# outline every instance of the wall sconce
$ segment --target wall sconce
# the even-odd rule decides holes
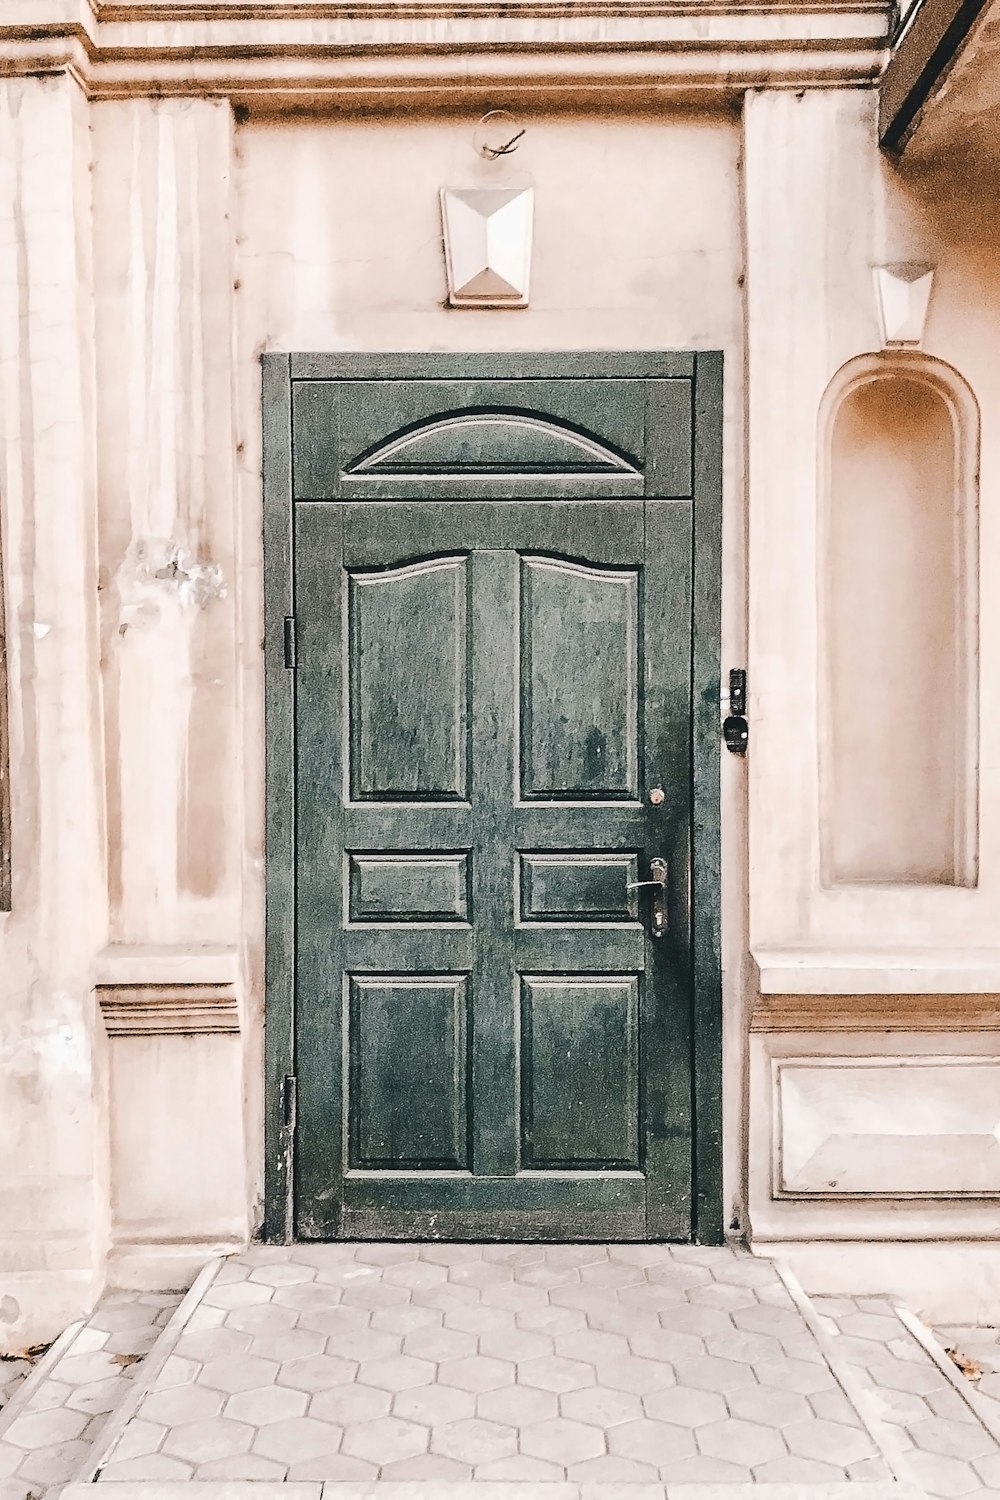
[[[879,316],[882,348],[919,348],[922,341],[934,276],[934,268],[926,263],[904,262],[872,267]]]
[[[534,188],[442,188],[441,201],[450,306],[489,308],[528,306],[533,220]]]

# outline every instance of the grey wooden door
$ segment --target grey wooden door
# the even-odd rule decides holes
[[[653,370],[580,378],[405,372],[400,379],[305,377],[292,390],[291,554],[294,654],[294,1121],[288,1113],[288,1204],[298,1237],[690,1238],[693,1226],[694,1102],[692,905],[693,387],[690,375]]]

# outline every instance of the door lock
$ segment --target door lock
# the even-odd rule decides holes
[[[666,890],[668,870],[666,860],[657,857],[650,860],[650,879],[627,883],[626,890],[631,891],[643,888],[652,888],[650,918],[651,936],[657,939],[662,938],[666,930]]]

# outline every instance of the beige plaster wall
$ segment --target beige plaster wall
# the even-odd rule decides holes
[[[97,614],[96,484],[93,427],[95,397],[90,222],[90,149],[85,102],[73,82],[63,77],[0,82],[0,488],[9,643],[13,909],[0,917],[0,1350],[55,1332],[91,1303],[102,1272],[107,1233],[107,1199],[101,1124],[93,1079],[98,1069],[90,969],[106,923]]]
[[[1000,880],[1000,789],[995,696],[988,691],[1000,664],[1000,608],[995,582],[1000,564],[1000,432],[994,418],[1000,399],[1000,248],[969,187],[947,173],[904,173],[877,152],[873,95],[837,92],[749,95],[744,116],[748,251],[749,651],[752,734],[749,810],[750,942],[764,993],[751,1036],[749,1206],[755,1243],[788,1254],[812,1287],[898,1290],[929,1311],[965,1318],[985,1317],[1000,1288],[997,1235],[1000,1161],[992,1151],[1000,968],[996,926]],[[842,612],[864,608],[865,589],[845,589],[842,538],[832,554],[817,419],[828,384],[845,364],[880,347],[871,266],[900,261],[926,261],[937,268],[922,349],[959,371],[982,411],[979,506],[970,529],[979,554],[940,534],[940,496],[913,514],[927,552],[907,591],[890,570],[885,589],[916,639],[943,593],[979,604],[952,632],[969,629],[969,675],[946,686],[962,700],[943,709],[964,719],[964,769],[979,856],[965,883],[937,884],[919,869],[921,830],[915,829],[912,864],[897,863],[894,880],[825,883],[821,851],[833,817],[848,815],[823,774],[833,713],[880,713],[882,744],[894,724],[915,735],[936,705],[874,653],[863,665],[877,691],[832,694],[824,673],[824,643],[844,632]],[[914,760],[909,750],[898,757],[898,787],[883,777],[885,825],[902,841],[913,812],[903,768]]]

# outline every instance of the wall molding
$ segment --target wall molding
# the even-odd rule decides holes
[[[235,986],[214,984],[106,985],[96,987],[96,996],[108,1035],[185,1035],[211,1033],[239,1033],[240,1027]]]
[[[687,102],[735,99],[749,87],[872,86],[881,70],[888,41],[889,8],[875,0],[797,4],[775,0],[513,0],[500,10],[489,0],[358,0],[275,0],[199,0],[67,5],[64,0],[0,0],[0,66],[5,76],[70,72],[93,100],[152,95],[223,95],[246,107],[373,107],[395,93],[407,105],[532,97],[570,104],[603,92],[625,107],[668,95]]]
[[[783,995],[762,995],[753,1009],[750,1022],[750,1032],[866,1033],[904,1032],[949,1033],[1000,1031],[1000,995],[959,994],[909,995]]]

